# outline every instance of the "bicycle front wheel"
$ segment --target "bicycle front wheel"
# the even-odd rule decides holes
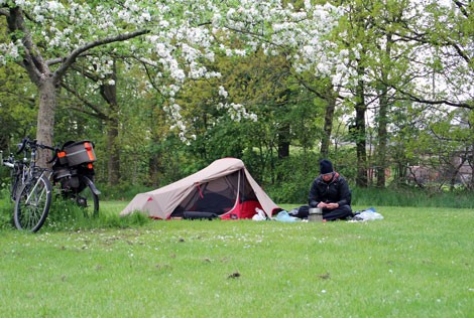
[[[11,171],[11,177],[10,175],[11,181],[10,189],[11,199],[14,203],[20,192],[22,184],[23,170],[23,166],[19,164],[15,164],[14,168]]]
[[[44,224],[50,208],[52,197],[52,186],[49,180],[44,175],[31,180],[24,184],[19,194],[16,199],[14,214],[14,223],[16,228],[20,230],[24,230],[33,232],[37,232]]]

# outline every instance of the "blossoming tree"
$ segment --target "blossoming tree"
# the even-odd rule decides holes
[[[338,64],[333,61],[339,58],[324,37],[334,25],[340,13],[332,6],[313,6],[309,0],[304,1],[304,5],[297,8],[278,0],[264,1],[214,1],[210,0],[140,1],[128,0],[118,1],[68,1],[0,0],[0,15],[5,18],[9,41],[0,45],[0,63],[17,63],[25,69],[31,81],[38,89],[38,114],[36,139],[46,144],[53,144],[54,118],[60,84],[64,76],[79,57],[87,58],[89,52],[96,50],[109,50],[115,45],[121,44],[120,48],[154,64],[158,64],[166,71],[159,75],[174,80],[162,82],[167,85],[163,89],[169,96],[168,106],[170,114],[181,129],[185,129],[185,124],[180,122],[179,106],[172,100],[181,83],[188,77],[218,76],[207,71],[198,61],[203,58],[212,61],[215,50],[225,50],[228,55],[243,54],[247,51],[263,46],[268,54],[277,54],[279,48],[293,47],[292,54],[289,58],[294,60],[296,69],[312,69],[315,73],[326,75],[337,70]],[[229,31],[238,32],[247,37],[246,46],[240,50],[232,50],[224,46]],[[91,61],[91,66],[105,75],[110,73],[110,61]],[[231,108],[234,113],[237,106],[232,104]],[[45,155],[40,159],[45,162]],[[226,95],[223,87],[222,94]]]

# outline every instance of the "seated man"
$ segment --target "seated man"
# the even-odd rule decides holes
[[[353,216],[351,206],[351,193],[346,179],[338,173],[334,171],[331,161],[325,159],[320,161],[320,175],[313,182],[309,194],[309,207],[312,208],[317,207],[322,209],[323,219],[329,221],[341,219],[347,219]]]

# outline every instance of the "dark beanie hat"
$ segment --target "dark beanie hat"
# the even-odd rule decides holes
[[[324,159],[320,161],[320,174],[325,174],[332,173],[333,171],[333,166],[331,162],[332,161],[326,160],[328,159]]]

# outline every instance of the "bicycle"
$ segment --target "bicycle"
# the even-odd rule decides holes
[[[12,154],[3,164],[12,168],[12,180],[11,197],[15,199],[14,222],[16,228],[22,230],[29,230],[36,233],[43,225],[49,212],[52,198],[52,191],[53,185],[60,184],[63,198],[74,200],[76,204],[82,207],[86,216],[97,216],[99,209],[99,191],[93,182],[94,170],[92,162],[96,160],[92,142],[86,141],[65,143],[62,148],[56,148],[41,144],[36,141],[24,138],[17,154],[27,149],[30,153],[30,161],[15,161]],[[36,163],[36,153],[38,148],[47,149],[54,151],[54,157],[47,163],[54,163],[51,169],[38,167]],[[16,189],[20,180],[23,185],[17,195]]]

